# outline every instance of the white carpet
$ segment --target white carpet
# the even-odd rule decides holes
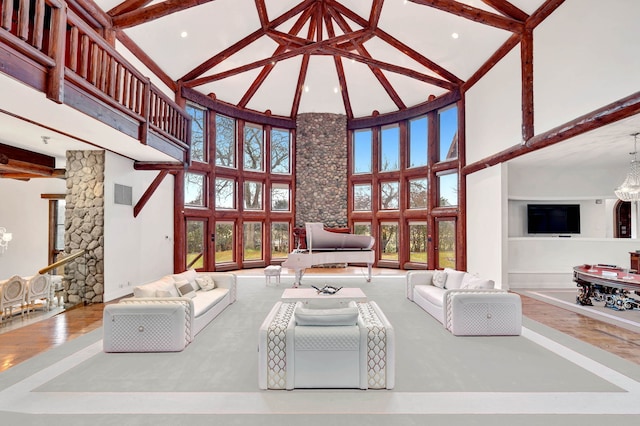
[[[195,341],[180,353],[148,354],[104,354],[101,350],[101,331],[93,332],[0,374],[0,418],[30,424],[42,419],[38,414],[47,412],[47,420],[69,424],[209,424],[214,420],[216,424],[337,424],[407,425],[420,424],[528,424],[588,425],[611,421],[621,425],[637,423],[640,412],[640,367],[526,319],[524,335],[507,337],[454,337],[425,312],[404,297],[404,280],[400,277],[376,276],[370,284],[361,277],[320,277],[307,275],[303,280],[304,285],[333,284],[362,287],[365,293],[379,304],[395,328],[397,344],[396,386],[395,390],[321,390],[259,391],[257,385],[257,329],[272,305],[290,283],[283,281],[279,288],[265,286],[263,277],[239,276],[238,300],[197,336]]]

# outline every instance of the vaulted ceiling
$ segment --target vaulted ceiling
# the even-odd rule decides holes
[[[307,112],[328,112],[345,114],[350,118],[401,111],[451,91],[456,91],[473,77],[505,43],[518,40],[531,16],[544,4],[544,0],[192,0],[185,1],[110,0],[94,0],[112,19],[113,27],[120,32],[119,39],[172,89],[182,85],[237,107],[288,117]]]

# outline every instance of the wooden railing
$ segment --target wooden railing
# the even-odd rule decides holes
[[[65,80],[75,85],[91,96],[140,123],[139,140],[146,145],[149,128],[179,147],[181,151],[188,151],[190,134],[190,118],[186,112],[156,87],[84,21],[59,0],[0,0],[1,19],[0,24],[0,42],[6,44],[37,64],[47,69],[46,86],[42,88],[50,99],[59,103],[64,102],[64,88]]]

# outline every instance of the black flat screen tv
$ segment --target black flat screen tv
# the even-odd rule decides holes
[[[580,205],[576,204],[527,204],[527,232],[530,234],[580,234]]]

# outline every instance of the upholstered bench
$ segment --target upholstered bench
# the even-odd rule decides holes
[[[445,304],[445,326],[455,335],[480,335],[484,336],[503,335],[520,335],[522,327],[522,312],[520,295],[509,293],[456,292],[447,295],[448,299]]]
[[[281,266],[275,265],[269,265],[271,266],[267,266],[264,270],[265,278],[265,282],[268,286],[271,282],[271,277],[275,277],[276,284],[279,285],[280,283],[281,270]]]
[[[350,302],[348,307],[324,309],[309,309],[301,302],[278,302],[267,316],[259,330],[259,388],[264,389],[332,388],[393,389],[395,378],[395,340],[393,328],[375,302]]]

